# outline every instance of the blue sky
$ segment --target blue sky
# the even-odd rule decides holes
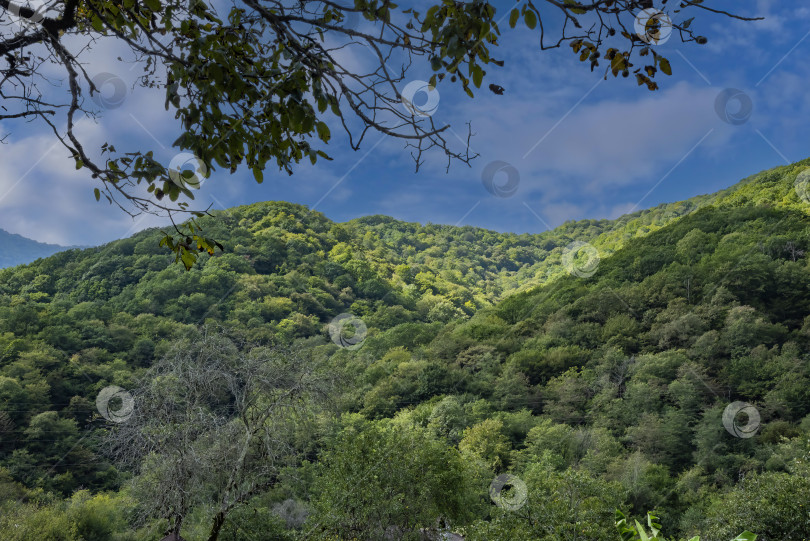
[[[455,163],[447,174],[440,156],[432,156],[418,174],[402,144],[371,133],[358,153],[349,150],[336,128],[328,148],[335,161],[299,165],[294,175],[267,170],[264,183],[258,186],[249,172],[215,171],[198,192],[197,206],[218,208],[269,200],[284,200],[309,205],[337,222],[372,214],[385,214],[409,221],[472,225],[503,231],[537,233],[570,219],[613,218],[630,211],[720,190],[757,171],[810,157],[810,63],[804,61],[810,51],[810,9],[803,1],[711,1],[710,6],[767,19],[759,22],[743,22],[700,12],[693,26],[710,39],[708,45],[682,44],[676,35],[657,49],[673,63],[673,77],[659,76],[660,91],[651,92],[636,86],[632,79],[602,79],[602,72],[591,73],[568,49],[541,53],[537,33],[502,26],[501,45],[494,56],[506,60],[505,68],[491,68],[484,83],[497,83],[507,90],[501,97],[482,89],[473,100],[447,85],[438,86],[440,100],[433,119],[463,137],[468,120],[475,134],[470,147],[481,155],[470,167]],[[52,135],[34,124],[0,124],[0,131],[10,134],[0,149],[0,228],[42,241],[64,244],[96,244],[127,236],[142,228],[162,223],[153,217],[130,218],[117,209],[95,201],[87,172],[75,171],[63,148],[53,146]],[[179,132],[163,108],[163,95],[136,88],[127,94],[121,106],[79,128],[92,142],[115,141],[118,149],[152,149],[168,162],[178,151],[170,147]],[[520,178],[512,197],[498,197],[485,190],[481,172],[494,161],[506,162]],[[85,56],[89,73],[113,73],[131,84],[138,68],[115,61],[116,51],[112,48]],[[717,97],[727,89],[737,89],[754,107],[741,124],[724,121],[716,110]],[[409,75],[414,80],[429,78],[430,69],[417,67]],[[736,115],[739,102],[732,99],[726,113]],[[505,172],[495,182],[506,181]]]

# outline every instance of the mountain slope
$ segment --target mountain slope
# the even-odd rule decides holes
[[[611,539],[614,504],[638,515],[657,507],[670,532],[724,540],[747,528],[760,533],[762,541],[803,539],[810,529],[791,520],[800,510],[757,505],[734,516],[734,501],[785,501],[784,486],[794,494],[810,494],[803,443],[810,435],[810,271],[805,254],[810,247],[810,207],[793,189],[798,174],[810,165],[807,161],[757,174],[725,191],[628,215],[615,220],[571,222],[539,235],[502,234],[477,228],[411,224],[378,215],[338,224],[302,206],[276,202],[238,207],[203,221],[206,234],[223,240],[226,254],[202,258],[189,273],[172,264],[151,230],[98,248],[60,253],[28,265],[0,271],[0,482],[6,493],[33,500],[36,488],[67,496],[80,489],[117,490],[126,477],[98,453],[97,442],[106,430],[95,409],[95,398],[106,385],[132,389],[141,373],[203,322],[218,322],[261,344],[296,342],[327,363],[343,383],[332,398],[346,416],[313,445],[312,462],[320,449],[344,449],[341,460],[363,460],[363,453],[342,446],[370,422],[374,438],[394,426],[414,431],[478,468],[470,486],[483,486],[482,502],[491,478],[507,471],[525,478],[530,494],[526,513],[506,513],[485,504],[455,518],[470,539],[558,539],[587,523],[589,539]],[[317,484],[337,482],[302,463],[298,485],[293,474],[252,509],[294,501],[312,511],[312,524],[353,512],[336,501],[324,503]],[[346,311],[362,319],[369,332],[359,349],[341,348],[329,338],[327,323]],[[755,433],[736,438],[723,413],[737,401],[752,404],[759,418]],[[565,255],[573,241],[588,242],[599,251],[599,263]],[[278,529],[279,539],[309,538],[299,522]],[[247,512],[232,528],[267,529]],[[551,509],[545,503],[585,498],[569,508]],[[355,504],[389,503],[386,491]],[[74,496],[64,511],[68,521],[83,500]],[[127,493],[121,493],[119,522],[125,524]],[[324,530],[322,538],[340,538],[344,532]],[[350,462],[343,471],[360,471]]]
[[[450,322],[428,340],[405,344],[394,330],[369,338],[362,351],[365,363],[358,363],[346,351],[336,354],[357,383],[350,393],[356,408],[370,418],[394,417],[436,430],[463,449],[476,441],[482,457],[509,465],[509,471],[535,480],[528,490],[549,491],[542,479],[557,472],[584,472],[606,482],[618,482],[634,514],[657,508],[666,525],[687,538],[699,533],[709,539],[730,539],[747,528],[760,534],[759,540],[807,540],[810,526],[791,517],[798,507],[771,503],[810,494],[810,280],[810,203],[800,198],[794,186],[798,173],[809,169],[803,164],[766,172],[713,199],[713,203],[673,221],[642,238],[631,238],[595,269],[586,266],[542,286],[517,293],[463,321]],[[555,539],[533,524],[531,510],[522,518],[511,512],[473,525],[471,539]],[[534,518],[550,511],[539,501],[534,509]],[[571,497],[568,491],[556,488],[559,498]],[[511,450],[496,452],[496,443]]]

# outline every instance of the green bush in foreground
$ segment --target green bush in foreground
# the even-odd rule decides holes
[[[636,519],[631,525],[625,516],[621,511],[616,510],[616,527],[620,534],[622,541],[667,541],[660,529],[661,525],[657,523],[658,517],[654,516],[651,512],[647,512],[647,523],[651,533],[648,535],[644,527]],[[756,541],[757,535],[745,530],[731,541]],[[700,541],[700,536],[694,536],[688,541]]]

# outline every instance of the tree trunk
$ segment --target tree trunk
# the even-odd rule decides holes
[[[162,541],[167,540],[176,541],[181,539],[180,533],[183,520],[183,517],[177,514],[174,518],[174,523],[171,527],[166,536]]]
[[[226,511],[220,510],[214,517],[214,518],[208,541],[217,541],[219,535],[226,518]]]

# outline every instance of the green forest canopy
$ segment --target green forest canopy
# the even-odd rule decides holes
[[[406,539],[424,529],[448,527],[470,539],[616,539],[615,509],[640,518],[655,509],[669,535],[729,540],[747,528],[765,541],[801,540],[810,536],[810,365],[810,296],[808,204],[794,185],[810,160],[757,174],[726,191],[648,210],[614,220],[572,222],[540,235],[503,234],[470,227],[409,224],[378,215],[339,224],[296,204],[264,203],[231,209],[209,220],[227,244],[227,254],[203,257],[189,273],[170,265],[151,230],[98,248],[70,251],[0,272],[0,482],[3,498],[0,530],[7,539],[156,539],[172,528],[180,507],[148,512],[140,494],[173,493],[173,483],[161,484],[160,448],[133,466],[112,459],[105,445],[117,427],[99,414],[95,402],[101,390],[112,385],[135,392],[135,409],[144,377],[202,341],[199,326],[222,329],[230,356],[243,348],[291,347],[326,371],[334,381],[325,399],[305,399],[295,409],[301,422],[279,417],[278,426],[297,426],[291,441],[274,441],[278,465],[266,486],[230,506],[218,529],[221,539],[378,538],[386,532]],[[194,480],[194,499],[182,509],[182,532],[187,539],[209,538],[225,487]],[[217,430],[238,428],[248,421],[228,415],[220,391],[195,394],[203,410],[227,424],[198,429],[186,442],[215,454]],[[352,313],[368,328],[360,348],[342,348],[329,338],[328,323],[341,313]],[[566,247],[577,241],[591,244],[601,256],[594,273],[584,276],[565,272]],[[525,497],[510,496],[515,505],[496,505],[489,493],[493,481],[508,473],[525,484]],[[753,418],[728,420],[727,409],[735,403],[751,404],[759,419],[751,433],[739,432]],[[249,445],[244,472],[268,455]],[[267,404],[275,390],[256,394],[257,404]],[[213,357],[201,348],[197,363]]]

